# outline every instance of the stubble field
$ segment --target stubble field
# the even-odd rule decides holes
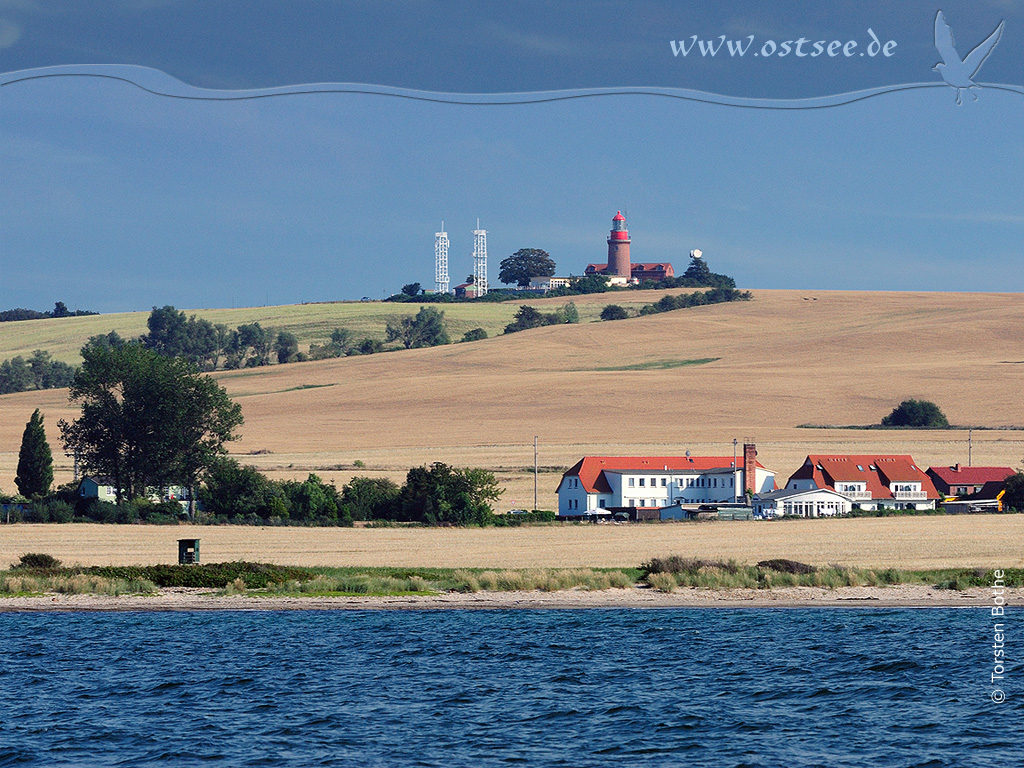
[[[498,508],[533,507],[533,439],[539,436],[539,507],[553,509],[560,471],[586,454],[629,455],[732,455],[733,440],[757,442],[760,461],[785,480],[808,453],[910,453],[923,466],[968,462],[967,431],[883,431],[800,429],[799,424],[874,424],[907,396],[936,401],[955,424],[1004,428],[973,433],[973,464],[1020,466],[1024,455],[1024,432],[1005,428],[1024,424],[1024,296],[1012,294],[756,291],[752,302],[710,306],[621,321],[550,327],[468,344],[216,374],[218,379],[242,405],[246,422],[231,452],[277,477],[300,477],[311,471],[341,484],[356,474],[402,479],[408,467],[434,461],[493,469],[506,489]],[[70,479],[71,462],[60,454],[56,420],[75,417],[62,390],[0,396],[0,489],[11,491],[21,432],[34,406],[42,408],[58,465],[58,482]],[[1003,536],[994,536],[980,549],[963,552],[963,566],[1003,561],[1016,552]],[[887,559],[890,543],[874,529],[859,529],[857,541],[870,546],[861,565]],[[620,297],[593,295],[574,298],[586,319]],[[510,543],[556,534],[521,530],[457,534],[507,536]],[[795,547],[820,523],[783,525]],[[607,529],[613,542],[647,534],[639,527]],[[374,551],[388,563],[401,551],[389,543]],[[593,566],[601,560],[598,543],[585,539]],[[671,539],[662,547],[644,547],[644,557],[672,551]],[[947,521],[931,518],[913,522],[937,530]],[[629,295],[634,302],[655,301],[662,293]],[[565,298],[534,301],[539,306],[564,304]],[[730,539],[741,530],[722,524]],[[836,521],[852,530],[861,521]],[[434,546],[424,537],[421,550],[431,552]]]

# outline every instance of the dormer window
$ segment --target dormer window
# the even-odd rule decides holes
[[[863,472],[864,470],[862,465],[858,464],[857,467],[859,471]]]

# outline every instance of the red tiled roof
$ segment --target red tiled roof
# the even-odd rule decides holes
[[[947,466],[929,467],[929,473],[934,475],[948,485],[978,485],[990,482],[1001,482],[1011,475],[1015,474],[1014,470],[1008,467],[984,467],[976,466],[966,467],[957,465],[953,467]]]
[[[834,490],[837,482],[863,482],[874,499],[895,498],[889,488],[890,483],[910,482],[921,483],[921,488],[930,500],[940,497],[929,476],[918,467],[910,455],[809,455],[802,466],[789,479],[813,479],[818,488]]]
[[[733,457],[611,457],[593,456],[585,457],[564,473],[556,492],[567,477],[578,476],[583,487],[589,493],[610,493],[611,489],[603,474],[605,470],[618,471],[665,471],[731,469]],[[740,454],[736,459],[736,466],[742,470],[743,458]],[[764,468],[760,462],[756,462],[757,467]]]

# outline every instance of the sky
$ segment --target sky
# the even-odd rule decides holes
[[[500,260],[521,248],[544,248],[566,276],[606,259],[606,237],[616,210],[627,214],[634,261],[672,261],[681,272],[693,247],[743,288],[1023,291],[1024,177],[1024,3],[885,3],[516,2],[505,4],[403,0],[272,3],[112,0],[67,3],[0,0],[0,307],[51,308],[54,302],[105,312],[143,310],[164,303],[190,309],[384,297],[414,280],[432,288],[434,233],[445,223],[453,285],[472,272],[473,228],[488,229],[489,274],[495,283]],[[963,57],[1005,21],[1005,28],[961,104],[935,71],[934,19],[941,6]],[[780,57],[764,46],[798,39],[871,43],[868,28],[893,55]],[[670,41],[687,43],[694,33],[702,40],[755,38],[746,56],[674,55]],[[366,84],[267,97],[262,89],[309,83]],[[875,95],[826,108],[793,108],[865,88]],[[454,103],[462,93],[495,94],[490,103]],[[531,103],[539,90],[567,98]]]

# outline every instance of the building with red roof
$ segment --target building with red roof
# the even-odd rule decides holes
[[[994,498],[1005,485],[1006,480],[1016,473],[1010,467],[980,467],[970,466],[964,467],[958,464],[952,466],[930,467],[927,472],[938,492],[946,496],[955,496],[960,497],[981,494]]]
[[[800,490],[809,489],[827,489],[835,491],[848,498],[862,509],[873,510],[887,507],[897,509],[934,509],[936,503],[941,497],[927,473],[918,467],[912,456],[906,455],[809,455],[802,466],[787,480],[786,489]]]
[[[756,461],[756,446],[748,443],[739,457],[697,457],[693,456],[633,457],[586,456],[564,473],[556,490],[559,497],[558,516],[608,515],[614,509],[657,509],[685,504],[720,504],[745,503],[747,490],[752,494],[775,490],[775,474]]]

